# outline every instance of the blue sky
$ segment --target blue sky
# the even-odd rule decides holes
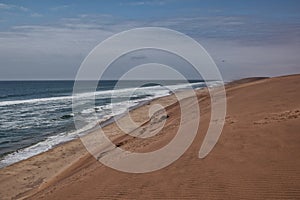
[[[212,56],[220,69],[224,78],[229,80],[247,76],[271,76],[294,73],[300,73],[299,63],[300,41],[300,1],[294,0],[281,1],[277,0],[270,1],[256,0],[249,1],[243,0],[167,0],[121,1],[113,0],[109,1],[49,0],[40,1],[36,0],[11,0],[9,1],[0,1],[0,79],[74,79],[77,71],[82,61],[92,48],[109,36],[122,31],[137,27],[154,26],[170,28],[187,34],[202,44]]]

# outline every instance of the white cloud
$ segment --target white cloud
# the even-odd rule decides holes
[[[68,8],[72,6],[68,5],[61,5],[59,6],[58,6],[50,8],[50,10],[55,11],[63,10]]]
[[[12,7],[10,5],[6,4],[0,3],[0,9],[10,9]]]
[[[25,11],[23,12],[29,11],[29,9],[22,6],[15,5],[11,4],[8,4],[0,3],[0,9],[5,10],[16,10]]]
[[[43,15],[39,13],[31,13],[30,16],[33,17],[43,17]]]
[[[10,79],[17,78],[26,79],[39,78],[43,79],[55,78],[62,79],[66,78],[73,79],[77,69],[84,58],[98,43],[115,33],[125,30],[131,27],[130,23],[115,23],[107,18],[104,21],[103,15],[98,23],[85,21],[85,19],[78,18],[70,19],[63,19],[56,24],[40,26],[36,25],[30,25],[14,26],[8,31],[4,31],[0,32],[0,79]],[[104,25],[109,23],[112,25]]]
[[[295,24],[285,24],[284,33],[277,28],[283,24],[260,24],[254,27],[244,17],[203,17],[162,19],[158,21],[146,22],[121,20],[109,15],[93,15],[83,14],[77,17],[60,19],[56,24],[40,26],[32,25],[14,26],[8,31],[4,31],[0,32],[0,63],[1,69],[0,79],[19,78],[30,78],[34,77],[43,78],[74,78],[77,69],[84,58],[97,44],[113,34],[136,27],[149,26],[159,26],[171,28],[185,33],[199,41],[208,51],[219,65],[222,71],[227,79],[237,78],[249,75],[272,75],[296,72],[300,73],[299,67],[297,67],[300,60],[296,54],[300,51],[298,42],[293,42],[295,35],[299,33],[293,30]],[[30,71],[31,74],[24,76],[25,71]],[[17,71],[21,75],[16,75]],[[260,27],[265,29],[258,30]],[[257,40],[252,42],[253,38]]]
[[[125,2],[120,3],[121,6],[125,5],[134,6],[161,6],[166,4],[171,1],[169,0],[149,0],[147,1],[134,1],[123,3]]]

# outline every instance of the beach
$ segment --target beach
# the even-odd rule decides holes
[[[226,85],[227,107],[224,129],[215,147],[204,159],[199,159],[198,153],[209,124],[211,115],[211,103],[207,89],[197,90],[198,103],[201,110],[200,124],[195,138],[192,144],[180,158],[170,165],[157,171],[137,174],[121,172],[103,165],[90,155],[79,138],[57,146],[50,150],[30,158],[0,169],[0,199],[144,199],[300,199],[300,133],[300,75],[285,76],[270,78],[252,78],[235,81]],[[132,118],[141,128],[150,128],[148,111],[151,106],[158,104],[165,108],[167,116],[163,129],[156,135],[148,139],[141,139],[124,135],[115,122],[103,128],[104,132],[118,147],[135,152],[150,152],[161,148],[167,144],[175,137],[180,121],[180,110],[175,95],[168,95],[154,100],[129,112]],[[181,101],[192,109],[191,99],[187,98]]]

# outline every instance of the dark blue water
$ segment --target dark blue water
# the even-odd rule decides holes
[[[94,119],[84,125],[82,130],[76,130],[73,121],[72,103],[73,81],[0,81],[0,167],[13,163],[45,151],[60,143],[68,141],[78,137],[79,132],[92,128],[96,123]],[[85,108],[80,111],[87,120],[92,112],[96,112],[99,120],[106,119],[113,115],[111,110],[113,105],[121,113],[125,111],[129,108],[136,105],[141,101],[150,100],[154,98],[168,95],[170,90],[157,84],[157,81],[123,81],[114,92],[112,97],[112,93],[117,81],[103,81],[99,83],[95,93],[95,106],[91,108]],[[179,81],[158,81],[161,85],[173,85],[171,88],[175,90],[187,88],[187,85]],[[192,81],[194,88],[204,87],[204,82]],[[142,86],[138,91],[134,88],[138,86]],[[87,89],[83,87],[83,92]],[[111,103],[113,98],[113,104]]]

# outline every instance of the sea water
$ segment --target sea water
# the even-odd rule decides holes
[[[94,107],[87,108],[80,110],[80,114],[85,116],[87,122],[79,131],[75,128],[72,109],[72,96],[74,81],[0,81],[0,167],[6,166],[48,150],[61,143],[69,141],[78,137],[83,133],[95,126],[97,122],[94,118],[89,119],[92,113],[97,113],[98,121],[107,119],[117,114],[120,114],[144,101],[147,101],[170,94],[170,90],[182,90],[190,87],[197,88],[205,87],[207,85],[202,81],[192,81],[188,84],[178,81],[164,81],[164,85],[171,86],[168,88],[154,83],[158,81],[147,81],[147,84],[141,83],[139,88],[132,87],[138,81],[124,81],[115,89],[116,81],[101,81],[94,93],[95,101]],[[216,84],[213,80],[210,84]],[[114,106],[114,112],[111,111]]]

